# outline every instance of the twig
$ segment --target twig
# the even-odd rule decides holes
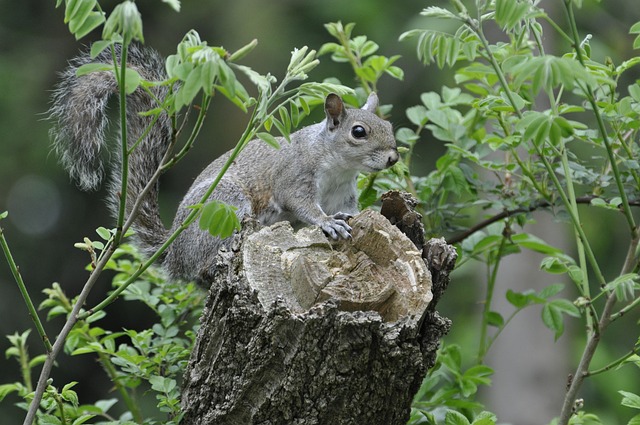
[[[0,226],[0,244],[15,280],[26,304],[31,318],[45,346],[47,353],[51,353],[52,346],[41,321],[37,313],[37,311],[29,295],[25,284],[20,273],[19,269],[14,260],[7,242],[2,228]]]
[[[48,384],[48,380],[56,358],[64,346],[67,337],[78,320],[78,316],[90,292],[108,261],[115,250],[115,244],[111,244],[109,250],[109,254],[104,256],[96,265],[89,277],[77,299],[69,316],[63,328],[57,337],[50,351],[46,356],[30,406],[24,421],[22,425],[32,425],[34,421],[41,401]]]
[[[554,206],[553,204],[545,200],[541,200],[528,207],[517,208],[512,210],[505,210],[480,222],[461,233],[447,239],[447,243],[452,244],[460,243],[474,233],[485,228],[494,223],[509,217],[520,214],[532,212],[539,209],[548,208]],[[577,197],[575,201],[579,204],[590,204],[593,199],[603,199],[588,194],[587,196]],[[629,206],[640,207],[640,199],[629,201]],[[604,201],[608,203],[608,199]]]

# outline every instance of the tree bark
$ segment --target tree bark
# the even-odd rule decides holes
[[[370,210],[352,218],[353,238],[347,241],[330,242],[318,229],[306,228],[294,233],[287,222],[261,229],[254,221],[246,224],[226,251],[221,251],[211,277],[211,285],[195,346],[185,376],[182,396],[183,424],[372,424],[389,425],[406,423],[409,417],[411,401],[429,367],[433,366],[440,338],[450,329],[450,321],[435,312],[435,302],[445,291],[457,253],[440,238],[424,242],[423,232],[415,227],[420,220],[407,197],[396,192],[382,205],[386,218]],[[412,243],[390,220],[411,229],[410,235],[417,243]]]

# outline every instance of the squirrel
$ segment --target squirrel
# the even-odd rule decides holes
[[[322,122],[304,127],[290,135],[290,143],[281,138],[279,150],[257,139],[252,141],[242,150],[215,189],[210,197],[234,206],[239,219],[252,214],[263,226],[286,220],[294,224],[318,225],[332,239],[349,238],[351,229],[346,221],[358,212],[356,180],[359,173],[380,171],[396,163],[399,157],[391,124],[375,114],[378,104],[377,94],[371,93],[362,109],[348,108],[337,94],[327,94],[324,104],[326,118]],[[108,149],[105,133],[108,122],[107,104],[110,97],[118,94],[118,84],[112,71],[97,71],[76,77],[76,69],[86,63],[113,63],[109,50],[92,59],[87,51],[70,62],[52,96],[52,105],[49,112],[53,123],[51,133],[53,148],[70,175],[82,190],[95,190],[103,179],[105,166],[102,151]],[[167,113],[161,114],[147,134],[142,134],[154,118],[139,114],[157,107],[152,95],[139,88],[127,97],[127,136],[130,147],[142,136],[141,140],[129,156],[128,189],[125,211],[129,215],[135,202],[157,169],[169,147],[173,130]],[[160,221],[157,183],[145,194],[133,227],[135,234],[134,244],[146,255],[154,253],[180,225],[190,212],[189,207],[198,203],[231,153],[227,152],[207,166],[195,180],[181,202],[170,230]],[[194,223],[181,233],[162,255],[159,260],[171,279],[193,280],[202,285],[207,285],[219,249],[225,241],[202,230]],[[128,49],[128,66],[134,68],[145,80],[158,81],[166,78],[163,59],[155,50],[133,44]],[[106,167],[110,169],[109,204],[114,214],[118,209],[122,160],[119,149],[112,149],[113,158]],[[154,87],[154,96],[161,99],[168,94],[166,87]],[[119,47],[115,56],[120,57]]]

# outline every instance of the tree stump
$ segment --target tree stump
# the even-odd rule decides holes
[[[247,223],[226,250],[222,251],[212,272],[210,289],[197,338],[185,376],[182,396],[183,424],[306,424],[405,424],[409,417],[411,401],[429,367],[433,365],[440,338],[449,330],[450,321],[436,313],[432,290],[438,299],[446,287],[456,258],[455,250],[442,239],[429,240],[420,249],[385,217],[373,211],[364,211],[351,220],[352,240],[331,242],[318,228],[304,228],[295,233],[288,223],[280,223],[262,229],[254,222]],[[385,210],[400,223],[413,206],[403,209],[402,195],[396,193],[391,200],[396,206]]]

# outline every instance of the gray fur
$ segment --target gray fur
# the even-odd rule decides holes
[[[356,178],[359,172],[379,171],[392,165],[399,159],[391,125],[374,114],[379,100],[371,93],[363,109],[347,109],[338,95],[330,94],[325,101],[326,120],[303,128],[291,135],[291,143],[279,138],[281,148],[277,150],[258,140],[250,142],[237,158],[213,192],[212,197],[237,207],[238,218],[254,214],[264,226],[286,219],[295,225],[305,224],[318,225],[332,238],[348,238],[351,229],[345,220],[357,212]],[[54,95],[51,116],[56,122],[52,132],[55,149],[70,174],[83,189],[95,189],[102,179],[103,168],[99,155],[105,144],[104,131],[107,123],[106,108],[107,98],[117,90],[112,74],[102,72],[76,78],[74,68],[87,61],[86,55],[71,63]],[[185,230],[168,249],[162,259],[163,265],[173,278],[206,282],[218,251],[224,241],[211,236],[194,224]],[[169,144],[171,133],[168,117],[163,116],[130,158],[129,204],[133,202],[156,169]],[[156,186],[146,198],[135,227],[138,246],[147,254],[154,252],[166,239],[169,233],[159,219]],[[171,232],[177,229],[189,213],[188,207],[199,202],[231,153],[226,153],[214,161],[198,176],[180,204]],[[148,118],[140,117],[137,113],[155,107],[144,91],[138,90],[128,98],[129,142],[134,143],[147,125]],[[130,52],[129,61],[147,79],[162,79],[162,62],[154,51],[135,49],[135,55]],[[112,203],[117,201],[117,177],[110,188]],[[111,166],[118,176],[119,156]]]

